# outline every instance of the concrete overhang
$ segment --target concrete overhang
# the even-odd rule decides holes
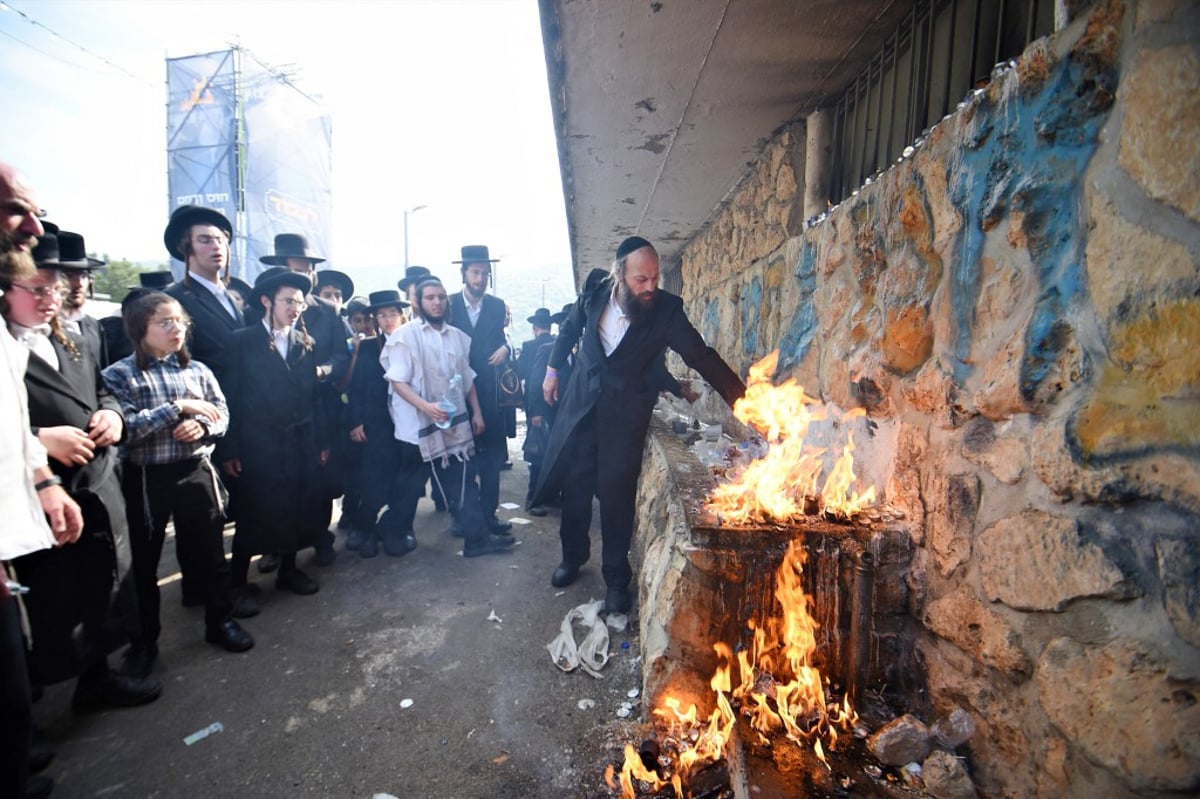
[[[680,251],[741,179],[776,131],[833,101],[863,69],[913,6],[910,0],[539,0],[576,283],[594,267],[608,267],[615,247],[626,235],[642,235],[657,245],[666,271],[677,265]]]

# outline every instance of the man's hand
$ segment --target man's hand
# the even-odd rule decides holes
[[[543,416],[534,416],[529,418],[529,424],[534,427],[541,427],[543,422]]]
[[[683,399],[690,403],[694,403],[700,398],[701,394],[695,387],[694,383],[688,379],[682,379],[678,381],[680,386],[680,392]]]
[[[509,350],[507,345],[502,345],[489,357],[488,361],[489,365],[496,366],[505,362],[509,356]]]
[[[39,440],[46,449],[49,456],[66,466],[84,465],[94,459],[94,451],[97,445],[84,431],[72,426],[40,427],[38,434]]]
[[[361,424],[356,426],[349,431],[349,436],[352,441],[362,444],[367,442],[367,438],[364,425]]]
[[[209,423],[217,422],[220,417],[220,410],[213,404],[205,400],[191,399],[181,399],[174,401],[183,416],[199,416],[208,419]]]
[[[559,393],[558,394],[559,382],[557,375],[552,376],[547,374],[543,381],[543,393],[545,401],[551,405],[557,404]]]
[[[321,466],[325,466],[328,462],[330,454],[330,449],[324,449],[319,452],[319,462]]]
[[[61,486],[55,485],[38,491],[38,498],[47,517],[50,527],[58,545],[73,543],[79,539],[83,526],[82,514],[78,505]]]
[[[208,431],[200,422],[195,419],[186,419],[175,426],[172,434],[174,439],[182,443],[190,443],[201,440],[207,435]]]
[[[104,447],[113,445],[120,441],[124,426],[123,419],[119,413],[109,409],[100,409],[95,412],[89,421],[88,430],[88,435],[97,447]]]
[[[231,477],[239,477],[242,471],[242,464],[240,460],[235,458],[224,462],[222,466],[223,470]]]
[[[476,437],[482,435],[486,428],[484,420],[481,413],[477,410],[472,415],[471,423],[473,432]]]
[[[328,364],[316,366],[316,374],[318,382],[322,382],[326,380],[332,372],[332,366]]]

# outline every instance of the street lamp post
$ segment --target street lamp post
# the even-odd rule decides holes
[[[408,233],[408,221],[409,215],[415,213],[420,210],[427,208],[427,205],[420,205],[403,211],[403,228],[404,250],[404,266],[407,271],[409,264]]]

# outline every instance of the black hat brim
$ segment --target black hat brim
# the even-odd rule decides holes
[[[231,223],[222,213],[214,209],[200,206],[183,206],[172,215],[164,232],[164,243],[171,256],[178,260],[186,262],[186,258],[179,249],[178,245],[184,231],[194,225],[199,224],[210,224],[224,231],[227,237],[232,238],[233,232]]]
[[[312,290],[312,282],[307,275],[296,272],[286,271],[257,282],[253,288],[251,302],[255,305],[260,305],[260,298],[269,294],[273,295],[280,288],[285,286],[295,288],[307,294]]]
[[[298,254],[284,255],[271,254],[271,255],[261,256],[259,260],[261,263],[273,266],[288,266],[289,259],[298,258],[309,261],[313,265],[323,263],[328,259]]]
[[[383,308],[393,307],[402,310],[403,310],[411,306],[408,302],[401,300],[386,302],[375,305],[369,305],[365,307],[369,312],[374,313]]]

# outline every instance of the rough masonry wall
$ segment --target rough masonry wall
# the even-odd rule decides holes
[[[939,712],[964,706],[979,728],[967,747],[977,787],[987,796],[1133,796],[1200,789],[1200,239],[1200,5],[1183,0],[1107,1],[1087,9],[1051,41],[1040,41],[932,131],[910,155],[805,231],[795,224],[803,196],[803,166],[792,131],[783,132],[682,258],[685,303],[707,339],[739,370],[779,346],[780,370],[841,407],[865,406],[878,423],[899,429],[888,447],[859,446],[862,457],[888,460],[886,497],[914,519],[917,564],[909,575],[911,612],[930,634],[921,645],[931,696]]]

